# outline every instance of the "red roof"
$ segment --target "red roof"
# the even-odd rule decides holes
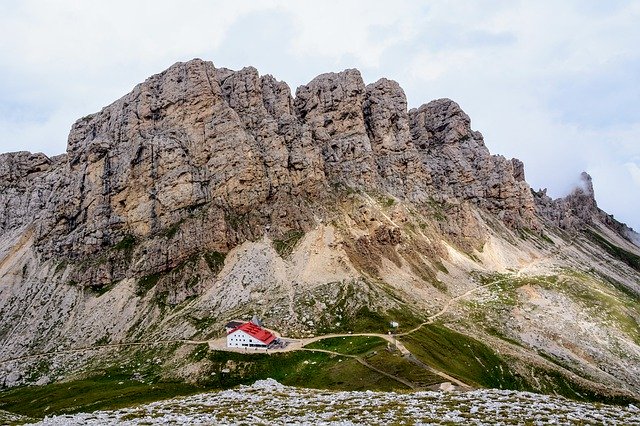
[[[253,337],[261,341],[266,345],[268,345],[276,339],[276,336],[272,333],[256,325],[251,322],[247,322],[232,330],[229,334],[239,330],[243,331]]]

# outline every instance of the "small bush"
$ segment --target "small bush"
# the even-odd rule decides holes
[[[138,279],[136,293],[137,296],[143,296],[152,288],[157,284],[160,279],[162,275],[161,273],[152,273],[154,274],[147,275]]]
[[[210,270],[215,274],[216,274],[221,270],[224,265],[225,257],[226,259],[226,254],[215,251],[204,252],[204,258]]]
[[[277,239],[273,240],[273,246],[274,248],[282,258],[284,258],[290,255],[300,239],[304,236],[304,232],[299,230],[293,230],[288,232],[284,235],[283,239]]]
[[[126,234],[114,247],[115,250],[122,251],[128,251],[126,252],[132,251],[135,246],[137,242],[137,240],[135,236],[130,234]]]

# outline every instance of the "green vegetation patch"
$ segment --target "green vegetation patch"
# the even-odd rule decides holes
[[[291,230],[284,235],[282,239],[273,239],[273,247],[282,258],[288,257],[292,252],[295,247],[299,241],[305,234],[302,230]]]
[[[531,367],[532,377],[528,379],[513,371],[504,359],[487,346],[473,338],[457,332],[441,325],[428,325],[408,336],[402,337],[402,342],[419,360],[439,370],[447,373],[470,385],[524,391],[532,391],[558,395],[577,400],[617,404],[628,404],[634,401],[624,396],[604,394],[574,382],[557,371],[544,369],[536,366]]]
[[[408,307],[386,286],[373,285],[365,282],[348,282],[346,283],[330,283],[326,285],[334,288],[329,293],[317,292],[302,299],[299,303],[308,306],[312,306],[319,302],[323,304],[322,312],[313,316],[315,332],[319,335],[337,333],[363,333],[367,332],[378,333],[387,333],[390,329],[390,322],[399,322],[398,332],[407,331],[423,322],[425,318],[421,317]],[[374,306],[384,300],[384,304],[397,307],[384,309]]]
[[[0,409],[32,417],[40,418],[46,415],[63,414],[113,409],[165,399],[181,395],[185,395],[201,392],[203,388],[195,385],[178,382],[145,382],[133,379],[131,373],[126,373],[116,367],[112,367],[95,376],[80,380],[51,384],[44,386],[22,387],[0,393]]]
[[[285,385],[300,386],[309,388],[343,390],[388,390],[407,389],[401,383],[364,366],[354,359],[320,352],[301,351],[273,354],[247,354],[215,351],[209,353],[206,358],[211,364],[211,370],[206,383],[216,388],[227,388],[242,384],[249,384],[260,379],[272,378]]]
[[[446,372],[468,384],[484,387],[506,389],[531,390],[523,379],[512,372],[508,365],[489,347],[477,340],[440,325],[430,324],[411,334],[400,338],[406,347],[421,361],[439,370]]]
[[[153,273],[139,278],[137,282],[136,295],[143,296],[158,283],[163,274],[161,273]]]
[[[68,262],[64,260],[57,262],[54,272],[54,276],[59,274],[59,273],[64,271],[67,267],[68,266]]]
[[[100,296],[106,293],[112,289],[114,288],[117,283],[115,281],[108,284],[102,285],[91,285],[87,287],[90,290],[98,296]]]
[[[548,394],[562,396],[571,399],[582,401],[620,405],[637,404],[636,400],[625,396],[612,394],[608,395],[600,393],[572,381],[558,372],[546,370],[538,367],[533,367],[531,371],[535,374],[537,387],[536,391]]]
[[[438,221],[445,222],[447,214],[446,211],[446,207],[445,203],[436,200],[431,198],[426,202],[428,210],[433,218]]]
[[[535,231],[530,229],[526,227],[522,227],[517,230],[520,238],[524,240],[532,239],[538,242],[543,242],[551,245],[555,245],[554,241],[542,231]]]
[[[268,354],[262,353],[240,353],[209,350],[206,343],[192,347],[184,362],[188,364],[198,363],[201,373],[196,383],[187,383],[179,379],[167,379],[165,374],[173,374],[179,365],[158,365],[157,360],[167,358],[169,352],[174,351],[178,346],[161,350],[153,349],[141,349],[122,353],[122,358],[112,359],[107,363],[88,368],[92,371],[91,376],[69,381],[41,386],[22,387],[0,392],[0,409],[40,419],[45,416],[113,409],[217,389],[226,389],[242,384],[249,384],[261,379],[272,378],[284,384],[321,389],[348,390],[390,390],[407,389],[404,385],[361,364],[352,358],[319,352],[301,351]],[[357,340],[359,351],[384,344],[380,339],[372,339],[371,342]],[[45,371],[49,366],[43,365]]]
[[[126,234],[113,248],[114,250],[123,251],[128,251],[126,252],[132,251],[136,244],[137,244],[137,240],[135,236],[130,234]]]
[[[162,236],[163,236],[169,240],[173,239],[173,237],[177,234],[185,220],[186,219],[182,219],[173,224],[162,232]]]
[[[373,198],[382,206],[386,208],[387,208],[391,207],[395,205],[396,201],[394,198],[387,194],[377,192],[373,192],[369,194]]]
[[[225,257],[226,259],[226,254],[215,251],[209,251],[204,253],[204,258],[210,270],[215,274],[219,273],[224,265]]]
[[[361,306],[353,315],[346,318],[345,324],[348,329],[355,332],[366,332],[370,331],[375,332],[383,332],[389,329],[389,319],[384,314],[374,311],[373,311],[366,306]]]
[[[640,271],[640,256],[630,252],[612,243],[599,234],[591,230],[585,230],[589,237],[613,257],[625,263],[637,271]]]
[[[305,348],[312,349],[319,349],[328,350],[349,355],[358,355],[365,354],[375,349],[383,349],[387,346],[387,342],[382,338],[374,336],[352,336],[350,337],[335,337],[318,340],[305,346]]]
[[[406,358],[402,356],[400,352],[396,350],[392,351],[384,349],[373,352],[366,357],[366,362],[371,365],[379,369],[395,376],[404,378],[414,383],[420,387],[425,387],[444,382],[443,378],[419,366],[412,363]]]

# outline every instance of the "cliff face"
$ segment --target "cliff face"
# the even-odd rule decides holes
[[[1,158],[3,210],[0,225],[3,231],[33,223],[36,229],[36,247],[46,257],[81,259],[101,252],[127,238],[146,240],[146,258],[138,267],[142,273],[165,268],[199,250],[227,251],[244,240],[261,235],[267,224],[275,235],[294,229],[309,229],[318,208],[311,201],[330,199],[336,184],[356,190],[383,191],[412,202],[469,202],[494,213],[511,227],[540,228],[531,192],[515,162],[488,153],[480,133],[471,130],[469,118],[454,101],[441,99],[407,112],[406,97],[397,83],[383,79],[366,87],[357,69],[322,75],[298,89],[294,100],[287,85],[248,67],[238,72],[215,68],[211,63],[195,60],[178,64],[138,85],[133,91],[101,111],[78,120],[71,129],[66,156],[51,160],[40,154],[6,154]],[[180,224],[185,226],[180,238],[168,245],[147,240]],[[122,277],[123,271],[106,271],[108,282]],[[199,212],[201,220],[193,220],[195,210]]]
[[[369,311],[384,326],[399,314],[420,319],[503,273],[518,291],[509,293],[509,310],[491,305],[495,297],[479,292],[478,301],[447,313],[518,360],[524,376],[535,359],[549,368],[539,351],[570,365],[566,371],[589,371],[589,380],[640,394],[640,383],[632,371],[640,362],[637,336],[628,337],[629,324],[637,324],[640,314],[629,298],[640,296],[640,261],[633,231],[598,209],[588,175],[583,185],[565,199],[553,200],[527,185],[522,161],[489,154],[480,133],[471,129],[470,118],[451,99],[438,99],[410,111],[401,86],[385,78],[366,86],[357,69],[320,75],[291,95],[288,85],[250,67],[234,72],[196,59],[154,75],[102,111],[79,119],[70,130],[67,153],[53,158],[24,152],[0,155],[0,358],[110,341],[166,337],[187,339],[215,335],[223,321],[257,311],[277,329],[294,335],[345,330],[349,320]],[[581,329],[571,328],[571,319],[588,311],[576,295],[563,293],[582,284],[597,294],[613,294],[599,312],[613,311],[627,322],[614,329],[608,319]],[[0,380],[8,386],[29,382],[25,374],[33,364],[0,364]],[[494,336],[497,330],[525,346],[505,348]],[[612,352],[612,347],[624,348],[624,357]],[[545,279],[522,281],[527,274]],[[533,320],[521,312],[538,312]],[[551,283],[571,283],[561,289]]]

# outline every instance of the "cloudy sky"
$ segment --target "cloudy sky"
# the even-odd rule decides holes
[[[17,2],[0,0],[0,151],[30,150],[54,154],[65,152],[67,133],[75,119],[96,111],[131,90],[135,84],[173,64],[197,57],[213,61],[216,66],[238,69],[248,65],[289,83],[293,90],[321,73],[357,67],[368,84],[384,76],[398,81],[405,90],[411,108],[439,97],[454,98],[471,117],[473,128],[482,132],[490,151],[525,161],[528,182],[536,189],[547,187],[552,196],[563,196],[576,184],[579,173],[585,169],[593,176],[598,204],[617,218],[640,230],[640,1],[593,0],[539,1],[495,0],[473,1],[283,1],[273,0],[239,1],[25,0]]]

